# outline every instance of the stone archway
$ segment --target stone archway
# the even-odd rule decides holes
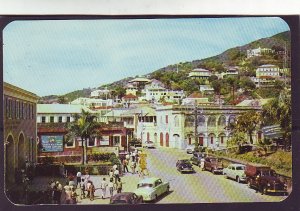
[[[180,149],[182,148],[182,143],[181,143],[179,134],[175,134],[173,135],[174,141],[174,147]]]
[[[18,168],[20,169],[25,167],[25,139],[23,134],[22,132],[19,136],[17,150],[18,164]]]
[[[15,176],[14,175],[15,168],[14,161],[15,154],[14,153],[14,140],[12,136],[10,134],[6,140],[5,147],[5,179],[6,185],[12,184],[14,181]]]

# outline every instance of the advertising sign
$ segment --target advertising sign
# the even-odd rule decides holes
[[[53,136],[43,135],[45,136],[41,136],[42,151],[45,152],[58,152],[63,151],[63,136],[61,135],[57,136]]]

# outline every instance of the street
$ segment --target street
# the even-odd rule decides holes
[[[278,202],[284,200],[287,196],[277,195],[261,195],[260,193],[256,193],[254,189],[248,188],[246,184],[240,184],[232,180],[226,178],[222,175],[215,175],[209,172],[200,170],[200,167],[194,166],[196,173],[192,174],[182,174],[176,170],[175,164],[178,158],[190,158],[192,155],[185,154],[185,151],[176,149],[161,149],[148,149],[144,151],[147,153],[147,162],[150,173],[150,176],[160,177],[164,181],[170,181],[170,193],[159,198],[159,199],[156,203],[164,204],[171,203],[210,203],[243,202]],[[122,178],[123,183],[124,181],[123,190],[125,192],[130,192],[134,191],[140,178],[137,174],[126,173]],[[93,202],[88,199],[84,199],[78,203],[83,204],[105,204],[109,203],[109,192],[106,199],[101,199],[101,190],[96,190],[95,194],[96,198]],[[100,186],[100,176],[95,176],[91,178],[95,184],[96,188]]]

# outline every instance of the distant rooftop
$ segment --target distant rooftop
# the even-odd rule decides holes
[[[211,71],[206,69],[200,68],[195,68],[197,69],[193,69],[192,72],[209,72]]]
[[[86,107],[81,105],[63,104],[37,104],[37,113],[48,113],[59,114],[57,113],[66,114],[70,114],[81,113],[82,109],[83,109],[86,111],[92,111]]]

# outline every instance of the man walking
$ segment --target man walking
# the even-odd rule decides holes
[[[126,159],[123,160],[124,173],[127,172],[128,172],[128,160]]]
[[[82,175],[80,171],[78,171],[76,175],[77,177],[77,181],[76,186],[77,188],[79,184],[79,187],[81,182],[81,177]]]
[[[101,183],[102,197],[102,199],[104,199],[106,195],[106,189],[108,185],[106,181],[106,177],[105,179],[104,177]]]

